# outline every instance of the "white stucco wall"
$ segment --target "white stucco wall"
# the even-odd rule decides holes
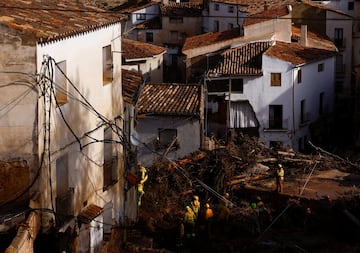
[[[160,10],[159,9],[159,5],[152,5],[136,11],[135,11],[132,13],[130,19],[132,24],[135,25],[145,22],[147,20],[154,18],[159,15]],[[138,14],[145,14],[145,20],[137,20],[137,18],[136,18]]]
[[[163,76],[164,54],[159,54],[161,55],[155,55],[154,57],[144,58],[145,62],[137,64],[131,64],[132,60],[128,61],[122,65],[122,68],[125,69],[129,70],[140,71],[140,74],[141,72],[144,78],[150,77],[148,78],[151,78],[147,80],[147,82],[156,83],[162,83],[163,81]],[[140,59],[135,59],[134,62],[138,61]],[[125,64],[128,63],[130,64]]]
[[[351,95],[351,81],[352,61],[353,57],[352,56],[352,52],[353,48],[352,45],[353,41],[352,40],[352,20],[348,17],[331,11],[327,11],[326,14],[327,21],[326,26],[326,33],[330,39],[334,41],[335,33],[335,28],[343,28],[343,35],[345,42],[345,47],[339,48],[339,52],[343,57],[343,64],[345,64],[345,72],[341,79],[343,81],[344,89],[342,95],[346,97]]]
[[[222,3],[218,3],[210,2],[209,5],[209,17],[206,19],[204,19],[204,32],[214,32],[214,25],[215,21],[219,21],[219,31],[222,31],[229,30],[229,24],[232,24],[234,28],[237,27],[241,26],[243,24],[244,18],[244,17],[248,15],[242,12],[238,12],[239,5],[233,4]],[[229,6],[233,6],[233,10],[234,10],[232,13],[227,10],[229,10]],[[215,4],[219,4],[219,10],[215,10]]]
[[[169,152],[167,158],[174,160],[181,158],[199,149],[200,147],[200,126],[199,119],[193,119],[188,117],[152,116],[154,117],[147,117],[139,120],[136,130],[138,135],[139,142],[140,142],[137,148],[138,152],[138,160],[142,161],[147,166],[151,164],[156,159],[163,154],[164,150],[159,150],[157,154],[153,152],[151,142],[158,138],[158,134],[159,128],[172,129],[177,129],[177,140],[180,147],[178,150]],[[140,143],[144,143],[149,146],[147,147]]]
[[[309,141],[310,137],[310,133],[307,127],[310,124],[300,125],[300,101],[306,99],[306,112],[309,112],[309,123],[317,119],[319,115],[319,97],[321,92],[324,92],[324,109],[332,112],[334,89],[334,58],[327,59],[309,64],[300,67],[302,71],[302,80],[301,84],[297,84],[297,79],[298,67],[278,59],[263,56],[263,76],[259,77],[248,77],[243,79],[244,83],[244,90],[243,94],[235,93],[231,94],[231,101],[248,100],[253,108],[260,125],[259,130],[259,137],[268,145],[273,141],[279,141],[286,145],[291,145],[296,151],[298,147],[298,139],[306,137]],[[284,130],[269,130],[269,105],[283,105],[283,126]],[[270,73],[281,73],[281,87],[270,86]],[[324,72],[317,72],[318,63],[324,63]]]
[[[74,188],[74,215],[78,214],[88,202],[102,207],[107,203],[113,201],[113,217],[116,221],[120,221],[123,197],[121,193],[123,181],[121,172],[118,184],[103,192],[103,182],[104,142],[104,127],[96,128],[104,122],[98,117],[101,115],[111,121],[117,116],[121,116],[122,112],[121,77],[121,24],[114,24],[91,32],[43,45],[37,45],[37,67],[40,71],[44,54],[50,56],[57,62],[66,61],[66,74],[68,78],[68,102],[59,108],[52,107],[50,123],[51,157],[51,176],[53,201],[56,197],[56,160],[66,154],[68,155],[68,186]],[[110,45],[113,53],[113,82],[103,85],[103,47]],[[50,171],[43,171],[42,178],[42,207],[51,209],[50,188],[48,175]],[[44,105],[42,99],[39,99],[39,153],[43,148],[43,112]],[[94,247],[102,232],[102,224],[98,223],[98,235],[91,236],[90,247]],[[80,149],[80,142],[82,146],[94,140],[99,140],[94,143]],[[95,139],[83,138],[86,132],[92,132],[88,135]],[[68,125],[67,127],[60,113],[60,109]],[[121,148],[116,147],[119,153]],[[69,127],[77,137],[72,134]],[[89,106],[83,105],[89,102]],[[90,233],[95,234],[95,230]]]

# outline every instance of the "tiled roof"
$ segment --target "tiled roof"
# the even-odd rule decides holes
[[[138,96],[139,90],[140,85],[142,84],[143,80],[142,74],[136,71],[126,70],[127,69],[122,69],[122,94],[124,102],[125,102],[129,104],[135,105]]]
[[[338,9],[333,8],[326,5],[320,3],[316,3],[312,1],[304,0],[301,1],[301,2],[310,6],[311,6],[322,9],[330,11],[343,15],[350,17],[352,16],[350,15],[349,15],[342,11]]]
[[[124,14],[128,14],[148,7],[154,5],[159,5],[159,3],[157,2],[145,0],[143,1],[136,2],[134,1],[128,1],[120,5],[110,9],[111,11],[115,11]]]
[[[254,14],[250,15],[246,17],[243,25],[246,26],[272,19],[285,16],[289,14],[289,10],[286,4],[281,6],[278,6],[270,9],[264,10],[261,12]]]
[[[98,29],[102,27],[123,21],[127,18],[122,15],[116,15],[108,13],[100,9],[83,5],[77,1],[62,0],[41,2],[37,1],[17,0],[9,0],[0,2],[0,23],[13,29],[18,30],[26,34],[33,34],[39,43],[44,43],[72,36],[78,34]]]
[[[180,3],[172,2],[170,0],[169,4],[162,4],[161,7],[161,12],[163,16],[168,16],[172,17],[172,16],[193,17],[201,17],[202,11],[202,5],[197,3],[185,2]]]
[[[262,42],[256,42],[250,43],[231,49],[227,50],[221,54],[215,67],[210,69],[209,76],[220,74],[221,76],[238,75],[262,75],[262,56],[265,51],[271,46],[272,42],[270,41],[266,41]]]
[[[86,224],[90,223],[90,222],[102,213],[103,209],[103,208],[94,204],[90,204],[81,211],[77,218],[82,222]]]
[[[134,26],[135,28],[140,29],[162,29],[162,25],[161,18],[159,17],[154,17],[156,18],[149,19],[145,21]]]
[[[297,0],[265,0],[267,1],[261,0],[254,0],[250,1],[247,1],[248,5],[238,8],[242,12],[248,13],[250,15],[257,14],[265,12],[266,14],[270,16],[272,12],[281,6],[292,5],[298,2]]]
[[[194,49],[200,47],[211,45],[211,44],[220,42],[233,39],[240,36],[240,29],[238,28],[233,28],[235,29],[228,30],[221,32],[215,32],[207,33],[190,37],[187,37],[183,46],[183,50]]]
[[[126,39],[122,39],[122,51],[123,55],[122,56],[126,59],[138,59],[152,57],[156,55],[158,55],[162,53],[165,53],[166,49],[166,48],[151,44],[133,40]]]
[[[333,42],[327,37],[323,35],[307,30],[308,44],[307,46],[310,47],[321,48],[329,50],[336,51],[337,49]],[[292,26],[292,41],[297,42],[301,41],[300,40],[301,34],[301,29],[295,26]]]
[[[144,85],[137,105],[138,113],[141,114],[173,115],[188,115],[190,116],[199,115],[200,111],[201,91],[201,87],[196,84],[182,84],[164,83],[159,84],[148,84]]]
[[[266,51],[265,54],[267,56],[283,60],[291,63],[295,65],[300,65],[323,59],[334,56],[337,52],[330,50],[322,49],[318,48],[306,47],[303,46],[298,43],[288,43],[284,42],[276,41],[276,44]]]

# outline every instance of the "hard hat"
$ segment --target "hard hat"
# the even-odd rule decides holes
[[[256,197],[257,200],[261,200],[261,197],[259,196]]]
[[[207,202],[205,205],[206,208],[210,208],[210,206]]]
[[[199,197],[196,195],[195,195],[192,197],[196,200],[199,200]]]
[[[277,167],[282,168],[282,165],[280,164],[277,165],[279,166]]]
[[[254,209],[256,209],[257,206],[256,203],[251,203],[251,207]]]
[[[227,198],[229,197],[229,193],[225,193],[224,197],[225,195],[225,198]]]
[[[185,208],[186,210],[190,209],[190,206],[187,205]]]

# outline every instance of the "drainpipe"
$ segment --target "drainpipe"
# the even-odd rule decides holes
[[[295,84],[294,76],[294,72],[296,68],[297,70],[297,67],[293,67],[295,68],[292,68],[292,135],[291,139],[293,139],[295,136],[295,87],[294,82]],[[293,140],[291,140],[292,144],[293,147]]]
[[[227,121],[227,132],[226,132],[227,134],[230,128],[230,118],[231,102],[231,87],[232,79],[230,75],[229,80],[229,89],[228,93],[229,91],[228,98],[228,106]]]

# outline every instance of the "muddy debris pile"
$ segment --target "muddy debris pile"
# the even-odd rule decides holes
[[[333,252],[338,248],[342,253],[346,244],[346,252],[355,252],[360,249],[359,242],[353,238],[359,238],[360,216],[359,200],[360,192],[360,167],[358,163],[354,163],[319,148],[310,143],[313,153],[303,154],[295,152],[289,148],[269,149],[255,137],[242,136],[241,141],[216,146],[214,150],[202,150],[174,162],[162,157],[149,168],[149,178],[146,184],[146,193],[139,208],[139,222],[136,227],[153,242],[151,249],[160,248],[165,252],[189,252],[202,250],[210,252],[250,252],[261,249],[261,252]],[[184,219],[185,206],[190,205],[194,195],[199,196],[201,206],[194,239],[189,241],[181,237],[181,225]],[[285,186],[282,194],[276,191],[275,173],[279,162],[285,169]],[[206,202],[210,205],[215,213],[210,236],[206,231],[206,224],[203,218]],[[253,202],[258,202],[260,198],[267,209],[263,217],[254,219]],[[220,209],[225,200],[230,209],[230,214],[225,226],[218,220]],[[138,248],[129,252],[151,252],[148,246],[147,250]]]

